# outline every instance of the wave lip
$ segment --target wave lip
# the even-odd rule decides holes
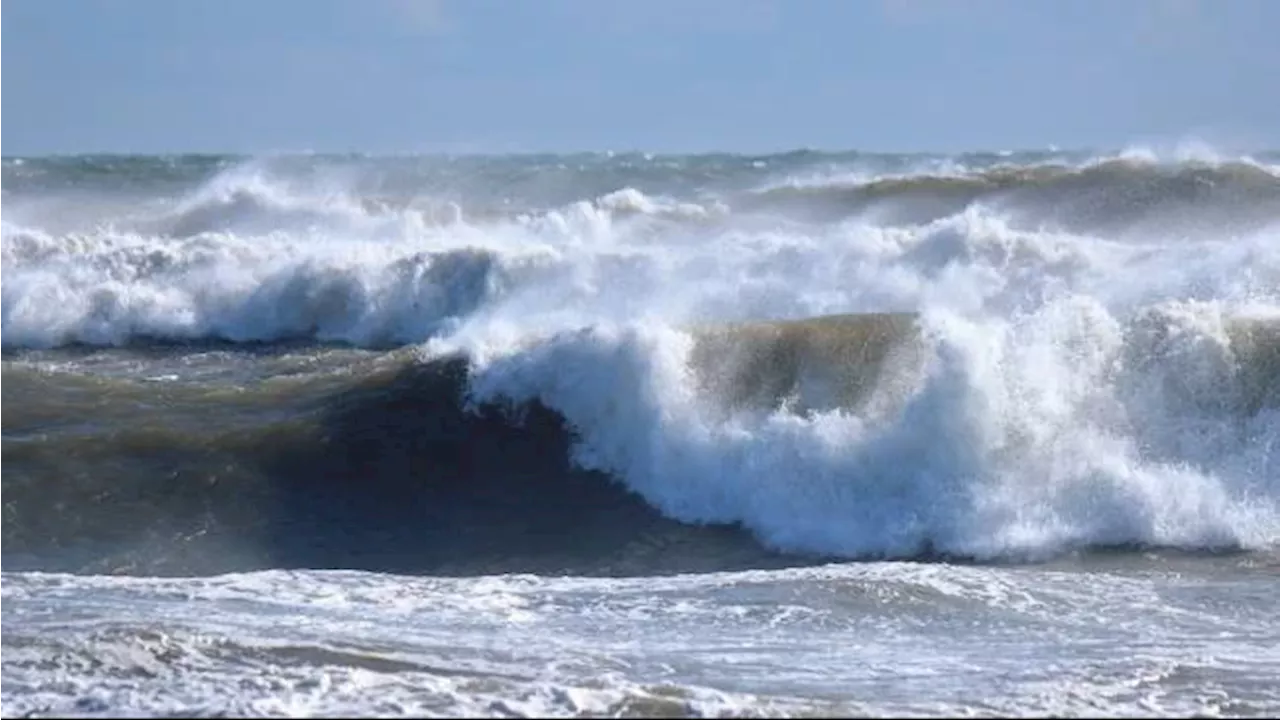
[[[736,323],[700,329],[688,363],[699,378],[699,391],[712,401],[730,410],[751,407],[775,409],[784,405],[792,412],[805,413],[827,410],[865,411],[876,396],[921,370],[923,355],[914,313],[890,313],[882,314],[846,314],[793,321]]]

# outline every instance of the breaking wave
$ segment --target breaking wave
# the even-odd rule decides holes
[[[977,327],[956,317],[848,316],[695,330],[594,328],[530,341],[521,351],[470,361],[454,353],[415,359],[414,353],[365,356],[339,371],[262,382],[241,391],[38,372],[15,360],[5,366],[6,553],[94,566],[176,572],[294,566],[444,571],[657,572],[779,563],[778,551],[801,557],[1035,559],[1069,550],[1119,546],[1232,549],[1268,546],[1280,539],[1273,447],[1280,434],[1280,322],[1230,319],[1204,308],[1169,308],[1121,325],[1094,305],[1074,303],[1000,327]]]
[[[44,184],[6,196],[3,251],[5,561],[41,566],[180,573],[268,567],[360,567],[401,571],[639,573],[716,569],[834,557],[1033,559],[1105,546],[1248,550],[1280,543],[1279,254],[1280,180],[1258,160],[988,158],[963,167],[835,168],[819,153],[764,158],[524,158],[467,166],[485,191],[440,190],[439,176],[312,164],[304,174],[206,161],[179,183],[171,166],[139,202],[138,185],[74,206]],[[512,191],[541,172],[547,189]]]

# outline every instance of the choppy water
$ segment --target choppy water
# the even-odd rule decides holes
[[[3,168],[3,714],[949,714],[1268,715],[1279,711],[1280,562],[1280,156],[1220,157],[1204,148],[1174,152],[976,154],[952,157],[798,153],[773,156],[193,157],[5,158]]]

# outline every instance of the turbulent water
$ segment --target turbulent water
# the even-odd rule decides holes
[[[791,153],[770,156],[598,154],[493,157],[219,156],[5,158],[3,162],[3,715],[136,714],[733,715],[1275,715],[1280,705],[1280,155],[1222,156],[1200,147],[1171,151],[991,153],[954,156]]]

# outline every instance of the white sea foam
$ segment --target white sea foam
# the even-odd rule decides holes
[[[144,715],[225,713],[246,716],[307,716],[349,714],[464,716],[604,716],[654,714],[700,717],[800,715],[953,716],[957,714],[1088,716],[1103,708],[1112,715],[1264,714],[1277,708],[1275,601],[1265,574],[1241,574],[1211,582],[1174,571],[1119,574],[876,562],[788,570],[629,579],[532,577],[416,578],[345,572],[268,572],[204,578],[138,578],[5,574],[4,714]]]

